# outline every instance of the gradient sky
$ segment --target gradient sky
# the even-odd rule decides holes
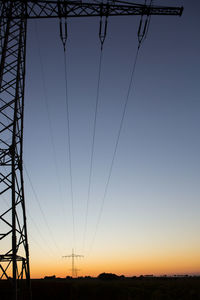
[[[73,234],[68,152],[63,49],[59,36],[59,24],[57,20],[28,21],[28,33],[25,114],[24,150],[26,200],[32,277],[42,277],[46,275],[66,276],[70,274],[71,260],[61,258],[71,253],[74,247],[76,254],[84,254],[84,258],[77,260],[76,267],[80,269],[79,275],[97,275],[102,272],[110,272],[127,275],[152,274],[200,274],[200,242],[199,238],[200,218],[200,183],[200,143],[199,136],[200,122],[199,118],[200,108],[200,41],[199,36],[200,20],[199,15],[200,7],[199,0],[153,1],[159,5],[184,6],[183,17],[152,16],[147,38],[144,42],[140,51],[135,74],[113,170],[98,229],[95,234],[96,226],[123,108],[127,93],[133,61],[136,53],[139,17],[117,17],[109,18],[107,38],[104,45],[94,155],[94,159],[85,247],[83,239],[86,209],[95,103],[96,99],[100,43],[98,38],[99,18],[68,20],[67,67],[72,159],[72,171],[74,198],[75,238]]]

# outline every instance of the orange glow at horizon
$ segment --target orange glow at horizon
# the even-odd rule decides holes
[[[158,275],[156,276],[167,274],[167,275],[182,274],[199,274],[200,266],[200,261],[197,255],[186,256],[186,255],[177,254],[173,256],[171,255],[165,257],[161,255],[157,255],[146,257],[136,257],[135,259],[126,257],[107,259],[103,258],[99,259],[97,258],[81,260],[76,261],[75,267],[79,268],[78,276],[90,276],[95,277],[104,272],[110,273],[114,273],[118,275],[132,276],[136,276],[148,274]],[[57,260],[53,259],[50,261],[40,261],[38,262],[35,260],[31,262],[31,278],[42,278],[45,276],[57,275],[55,276],[64,278],[67,276],[71,276],[71,260],[66,260],[61,258]]]

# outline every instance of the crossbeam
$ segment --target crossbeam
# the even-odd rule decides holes
[[[119,3],[121,4],[101,3],[86,3],[74,1],[36,1],[30,0],[26,1],[20,0],[22,1],[13,1],[13,5],[15,9],[12,10],[12,14],[11,16],[8,9],[7,9],[10,4],[10,1],[0,1],[0,6],[1,18],[21,19],[22,18],[28,19],[41,18],[51,18],[66,17],[70,18],[77,17],[85,17],[108,16],[121,16],[144,15],[168,15],[181,16],[183,11],[183,7],[152,6],[136,4],[127,4]],[[22,12],[21,8],[21,3],[26,3]]]

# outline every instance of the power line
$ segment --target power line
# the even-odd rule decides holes
[[[42,86],[43,84],[44,101],[45,105],[47,114],[48,123],[50,138],[52,149],[54,162],[56,174],[57,183],[58,187],[59,199],[63,198],[62,197],[61,188],[60,178],[58,168],[58,164],[57,160],[56,149],[53,134],[53,128],[50,115],[48,100],[47,91],[45,80],[44,69],[41,52],[40,47],[40,42],[37,25],[37,20],[35,20],[35,27],[36,37],[38,45],[38,53],[40,64],[41,72]],[[62,210],[63,214],[65,210],[62,202],[61,200]]]
[[[126,113],[129,97],[130,93],[133,83],[138,57],[139,51],[143,41],[145,40],[149,29],[150,19],[151,15],[147,15],[145,20],[143,20],[143,15],[141,15],[141,19],[139,24],[138,33],[138,45],[135,57],[133,61],[132,70],[125,101],[123,109],[122,115],[118,132],[116,141],[112,158],[107,179],[104,192],[101,203],[99,214],[98,216],[94,234],[91,245],[90,250],[91,251],[96,238],[96,236],[100,221],[103,210],[104,205],[107,194],[111,176],[112,174],[114,164],[118,146],[124,121]],[[153,0],[150,0],[149,8],[151,7]],[[146,0],[145,0],[145,4],[146,4]]]
[[[48,223],[46,217],[42,208],[38,197],[35,189],[33,185],[32,181],[25,165],[24,163],[24,169],[30,184],[32,190],[36,201],[37,203],[42,216],[48,230],[52,240],[57,249],[60,251],[60,249],[57,244],[55,240],[54,236]]]
[[[45,246],[46,245],[48,244],[48,243],[46,239],[45,239],[36,223],[32,217],[28,209],[27,211],[27,215],[28,213],[29,218],[35,227],[41,238]],[[54,257],[55,253],[52,249],[48,247],[51,251],[51,253]],[[41,246],[37,240],[36,244],[37,243],[39,247]],[[31,238],[34,239],[36,241],[33,237]]]
[[[41,245],[38,241],[38,240],[34,238],[32,234],[31,235],[29,231],[29,241],[30,243],[30,239],[31,237],[31,241],[37,245],[38,249],[42,250],[41,249]],[[52,250],[51,248],[52,253],[51,251],[51,253],[47,251],[46,250],[46,246],[44,250],[44,245],[42,251],[45,255],[46,258],[46,254],[50,256],[48,257],[55,257],[55,254]],[[29,216],[30,218],[30,215]]]
[[[41,233],[41,232],[39,228],[34,220],[31,215],[29,210],[26,208],[27,213],[29,216],[29,220],[31,220],[31,221],[35,227],[40,236],[44,243],[45,244],[47,244],[47,240],[45,239]],[[4,201],[5,205],[7,206],[9,210],[11,210],[10,206],[7,201],[7,198],[6,200],[2,194],[1,197]],[[51,248],[52,254],[53,255],[55,255],[55,252],[54,254]],[[38,242],[36,243],[40,246]],[[32,239],[34,239],[33,236]],[[4,168],[5,170],[5,167]]]
[[[100,210],[98,216],[94,234],[90,248],[90,252],[92,250],[96,237],[97,232],[100,222],[101,217],[103,210],[103,208],[107,194],[110,181],[116,156],[118,146],[125,117],[127,109],[128,102],[131,89],[133,82],[136,66],[137,61],[140,47],[138,46],[135,57],[133,63],[131,75],[128,87],[127,95],[125,101],[123,109],[122,116],[120,122],[120,124],[116,140],[113,154],[111,162],[107,179],[104,192],[101,203]]]
[[[87,197],[86,212],[85,222],[83,238],[83,251],[84,251],[86,235],[87,227],[88,214],[90,198],[91,190],[91,183],[93,166],[94,150],[96,131],[97,118],[98,108],[99,98],[100,88],[101,72],[102,66],[103,48],[107,33],[108,21],[108,15],[107,15],[103,18],[102,14],[101,16],[100,14],[99,31],[99,39],[101,47],[100,54],[99,64],[98,73],[97,87],[96,102],[95,107],[94,124],[93,128],[92,145],[91,153],[90,166],[89,174],[88,191]]]
[[[72,167],[71,148],[71,142],[70,131],[70,127],[69,108],[69,104],[68,93],[68,89],[67,70],[67,66],[66,55],[65,46],[64,48],[64,64],[65,82],[65,96],[66,106],[67,124],[67,129],[68,147],[68,151],[69,165],[70,183],[71,202],[72,210],[72,214],[73,230],[74,246],[76,246],[75,226],[75,222],[74,205],[74,199],[73,184],[72,171]]]
[[[41,244],[29,233],[29,237],[31,237],[31,241],[34,243],[38,246],[38,249],[41,249]],[[44,254],[45,253],[45,257],[47,253],[50,256],[50,253],[46,251],[44,249],[42,250]],[[55,254],[52,254],[52,256],[55,256]],[[29,241],[30,241],[30,238],[29,238]],[[30,216],[29,216],[30,217]]]
[[[87,230],[88,215],[90,198],[91,190],[91,185],[93,166],[94,150],[96,131],[97,118],[98,110],[99,98],[100,84],[101,74],[102,62],[103,52],[103,48],[101,48],[100,53],[99,65],[98,70],[97,90],[96,99],[95,109],[94,120],[93,132],[92,141],[91,154],[90,163],[89,176],[88,191],[87,196],[86,213],[84,229],[83,242],[83,252],[85,247],[85,242]]]
[[[58,198],[60,199],[61,209],[63,217],[63,221],[65,225],[67,219],[66,216],[66,211],[64,206],[62,193],[61,190],[61,186],[60,175],[58,169],[58,163],[57,159],[55,141],[54,143],[53,128],[52,123],[50,115],[48,100],[46,84],[45,79],[44,67],[41,52],[40,41],[39,37],[37,24],[37,20],[35,20],[35,29],[36,37],[38,45],[38,53],[40,64],[41,72],[41,76],[43,88],[44,100],[45,105],[47,114],[48,126],[49,127],[50,141],[51,142],[53,158],[56,176],[56,178],[58,189]]]

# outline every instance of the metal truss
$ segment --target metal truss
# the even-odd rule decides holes
[[[120,2],[96,3],[83,3],[80,1],[47,1],[27,0],[13,1],[0,0],[0,279],[11,279],[12,288],[13,294],[12,299],[30,299],[30,291],[26,296],[23,290],[23,298],[19,291],[18,285],[19,279],[26,279],[25,281],[29,287],[30,279],[29,258],[24,191],[23,174],[23,131],[25,72],[26,40],[27,19],[36,18],[53,18],[84,17],[101,16],[99,17],[138,15],[181,15],[184,8],[139,5]]]
[[[1,18],[0,29],[1,29],[0,42],[1,49],[0,56],[0,188],[0,198],[1,202],[0,219],[0,241],[1,245],[0,252],[0,279],[8,279],[12,277],[13,293],[13,298],[17,300],[17,283],[18,279],[30,279],[29,262],[29,254],[27,236],[26,219],[24,195],[22,154],[23,154],[23,125],[24,103],[25,56],[26,38],[26,19],[21,18],[16,20]],[[15,7],[11,2],[7,6],[7,11],[11,16]],[[21,3],[17,10],[24,11],[24,4]]]
[[[119,4],[115,4],[115,2],[101,3],[84,3],[81,1],[40,1],[32,0],[24,1],[14,1],[14,9],[12,13],[12,19],[21,19],[23,15],[23,17],[28,19],[35,18],[46,18],[69,17],[84,17],[107,16],[118,16],[125,15],[123,16],[134,15],[181,15],[184,8],[174,7],[154,6],[150,6],[135,4],[126,4],[122,2]],[[0,1],[2,6],[1,11],[1,17],[5,18],[9,17],[9,13],[7,8],[11,1]],[[23,10],[21,8],[21,2],[27,3]]]
[[[72,275],[73,279],[75,277],[77,277],[77,271],[78,273],[79,269],[75,268],[75,258],[80,258],[85,256],[81,255],[78,255],[74,253],[74,249],[72,249],[72,254],[70,255],[66,255],[62,257],[65,258],[72,258],[72,267],[71,272],[72,270]]]

